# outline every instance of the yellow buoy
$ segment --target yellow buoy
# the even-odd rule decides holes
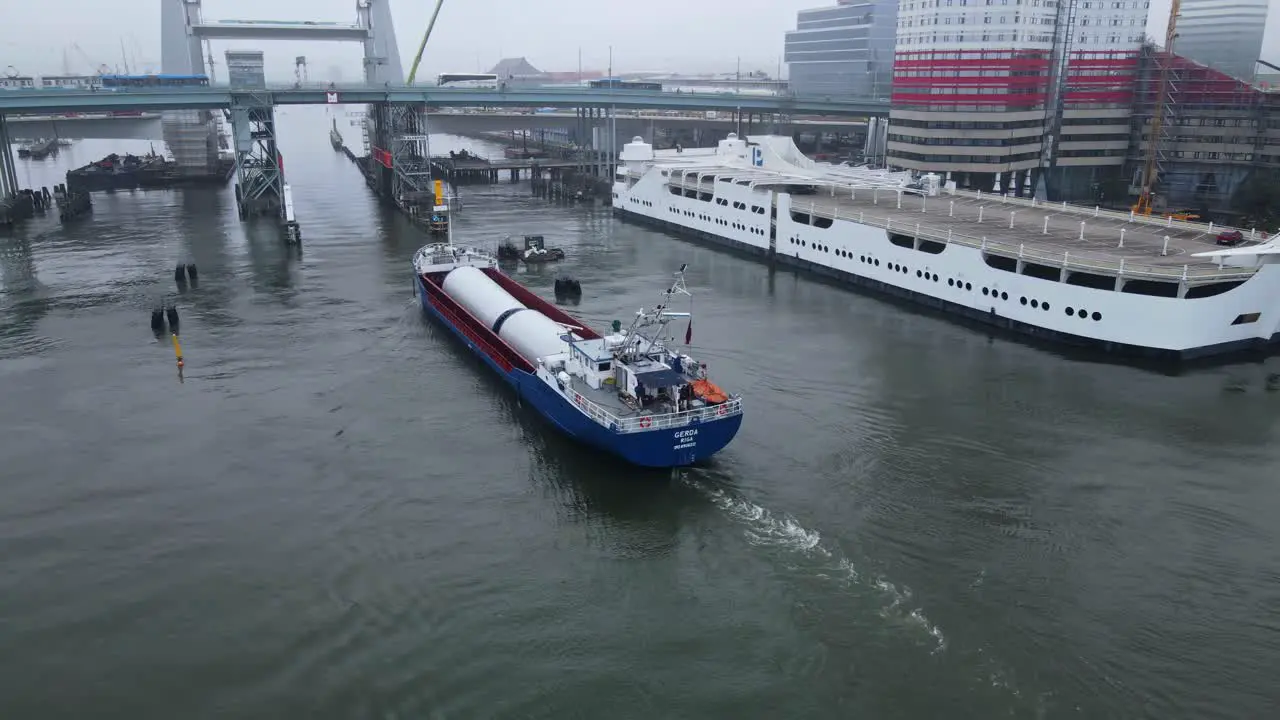
[[[184,361],[182,352],[178,337],[175,333],[171,337],[176,359],[177,365],[181,369],[184,365]]]

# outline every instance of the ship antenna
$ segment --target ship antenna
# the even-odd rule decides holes
[[[453,226],[451,210],[451,205],[452,197],[445,198],[446,204],[445,216],[447,229],[447,240],[449,248],[452,250],[454,246],[453,239]]]

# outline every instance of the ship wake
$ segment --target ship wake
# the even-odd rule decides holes
[[[888,622],[914,628],[928,636],[933,655],[947,648],[947,639],[941,628],[929,620],[922,608],[912,603],[912,592],[909,587],[893,582],[879,574],[864,573],[832,543],[825,542],[818,531],[806,527],[789,514],[774,512],[733,493],[686,475],[685,482],[708,497],[724,514],[742,528],[744,538],[753,546],[771,548],[790,555],[803,562],[802,569],[819,579],[873,593],[878,599],[879,615]]]

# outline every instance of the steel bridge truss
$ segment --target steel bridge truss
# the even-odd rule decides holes
[[[236,193],[238,211],[242,219],[258,215],[283,213],[284,179],[283,162],[277,145],[273,108],[268,97],[252,94],[234,98],[230,112],[235,156],[237,182]]]

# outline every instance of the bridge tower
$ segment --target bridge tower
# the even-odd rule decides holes
[[[244,90],[233,94],[231,108],[232,144],[235,154],[237,209],[242,220],[261,215],[281,214],[285,208],[286,190],[282,157],[277,146],[273,107],[266,91],[262,51],[229,51],[225,53],[228,76],[233,90]]]
[[[163,73],[196,74],[204,72],[202,43],[211,39],[290,39],[361,42],[364,49],[364,78],[367,85],[382,87],[403,85],[404,76],[388,0],[356,0],[356,22],[352,24],[298,21],[236,21],[206,22],[202,15],[202,0],[162,0],[161,31]],[[289,199],[278,148],[270,95],[261,82],[242,93],[233,87],[231,118],[237,159],[237,177],[242,218],[278,208],[286,224],[291,223]],[[425,120],[425,112],[401,110],[383,103],[369,107],[369,137],[372,147],[385,153],[382,169],[371,172],[381,193],[395,198],[395,189],[411,181],[413,175],[394,171],[391,156],[407,143],[401,137],[418,131],[415,119],[401,120],[405,113]],[[182,111],[164,114],[165,139],[180,166],[200,167],[211,160],[201,149],[208,145],[216,162],[216,125],[206,111]],[[198,134],[210,138],[207,144],[192,140]]]

